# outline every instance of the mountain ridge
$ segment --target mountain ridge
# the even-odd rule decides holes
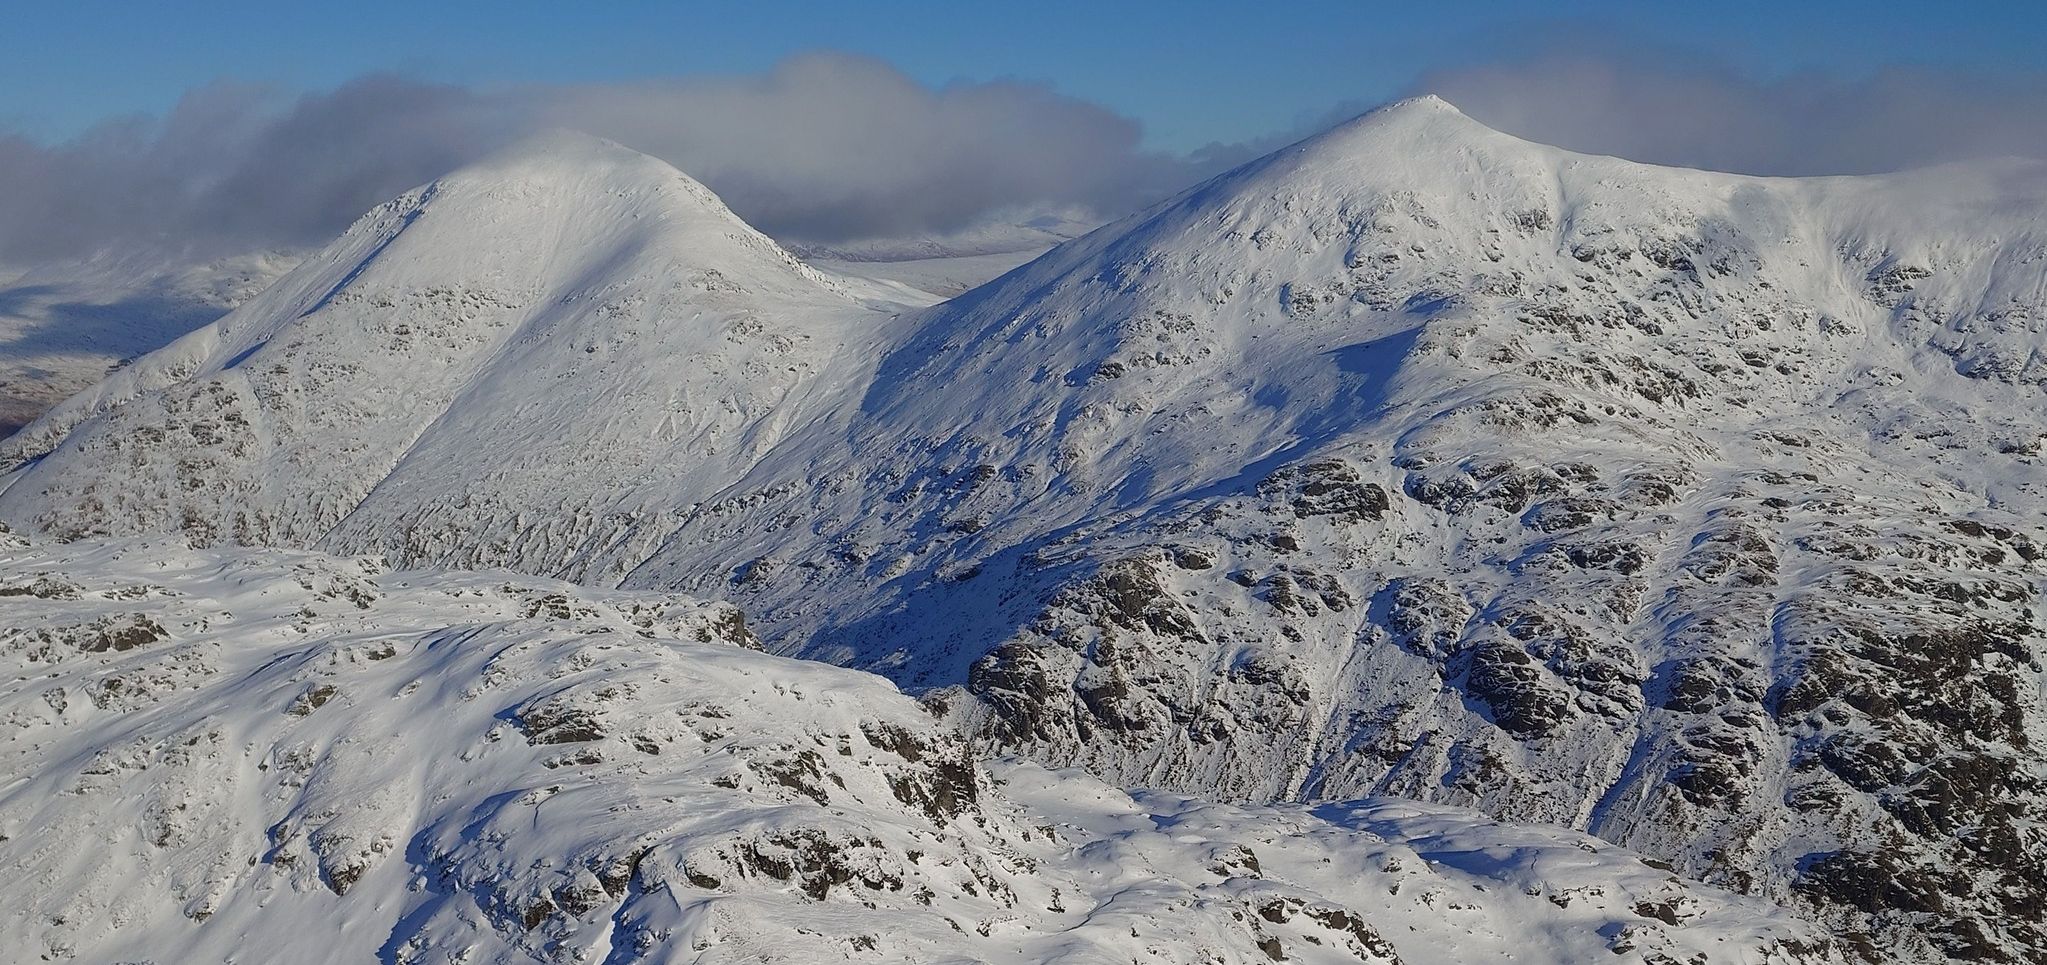
[[[441,409],[400,468],[281,500],[261,488],[285,473],[246,471],[246,492],[200,465],[189,490],[151,489],[153,459],[181,463],[231,421],[203,410],[234,350],[201,340],[144,363],[172,386],[95,416],[0,492],[0,519],[64,536],[168,528],[204,541],[280,542],[732,599],[778,651],[884,672],[980,741],[1121,782],[1263,800],[1394,794],[1591,829],[1717,884],[1783,901],[1903,958],[2041,954],[2038,818],[2042,567],[2042,326],[2047,324],[2047,165],[1822,180],[1749,178],[1573,154],[1491,132],[1439,100],[1418,99],[1363,116],[1092,232],[949,302],[917,309],[840,279],[787,278],[770,250],[746,248],[746,276],[664,301],[662,279],[696,270],[685,250],[553,290],[613,308],[547,315],[460,407]],[[266,429],[361,396],[296,362],[242,422]],[[334,325],[404,325],[436,278],[396,274]],[[293,478],[320,479],[346,436],[312,431]],[[62,433],[62,417],[3,449],[18,460]],[[242,311],[292,327],[338,306],[282,319],[283,295]],[[525,238],[484,217],[468,241]],[[708,331],[674,336],[674,320],[707,315]],[[276,505],[275,518],[220,515]],[[370,381],[403,396],[411,380]]]

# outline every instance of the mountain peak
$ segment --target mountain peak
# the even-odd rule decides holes
[[[550,128],[526,134],[445,176],[441,180],[449,179],[582,171],[594,168],[626,175],[687,176],[664,161],[605,138],[568,128]]]
[[[283,485],[250,484],[278,497],[235,509],[209,495],[190,517],[211,535],[237,531],[218,512],[261,518],[264,534],[308,543],[335,526],[403,464],[430,473],[474,455],[479,438],[498,451],[534,453],[539,466],[518,474],[536,499],[558,499],[584,472],[617,481],[639,467],[673,464],[672,448],[720,446],[731,412],[761,411],[834,358],[838,325],[867,320],[869,311],[843,286],[803,264],[736,216],[710,190],[664,162],[607,140],[568,130],[534,135],[372,209],[337,239],[237,310],[64,403],[9,440],[0,460],[40,455],[76,425],[136,399],[220,388],[238,420],[266,431],[234,443],[235,452],[195,456],[216,479],[282,479]],[[276,472],[282,461],[323,459],[318,479]],[[570,426],[580,413],[605,412],[598,431]],[[297,408],[306,397],[320,400],[310,415]]]
[[[649,195],[662,198],[662,207],[672,209],[676,200],[685,208],[700,209],[737,225],[742,223],[710,189],[665,161],[604,138],[571,129],[554,128],[528,134],[471,163],[437,179],[421,190],[429,197],[443,197],[479,190],[488,198],[513,198],[524,204],[533,195],[579,197],[592,204],[603,199]]]
[[[1478,144],[1538,146],[1493,129],[1473,119],[1448,101],[1436,95],[1424,94],[1383,105],[1300,142],[1295,148],[1316,153],[1369,151],[1381,147],[1403,152],[1434,146]]]
[[[1452,103],[1440,96],[1432,93],[1423,94],[1390,102],[1368,112],[1368,116],[1374,115],[1387,117],[1405,115],[1453,114],[1459,116],[1467,116]]]

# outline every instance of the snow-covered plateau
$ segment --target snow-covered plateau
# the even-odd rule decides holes
[[[613,144],[566,133],[539,139],[390,201],[227,316],[117,371],[0,444],[0,518],[32,542],[14,555],[64,585],[115,586],[128,559],[160,559],[158,583],[220,615],[150,617],[169,636],[121,652],[16,630],[20,678],[5,699],[62,727],[24,735],[1,805],[10,859],[47,813],[76,814],[78,841],[146,839],[158,778],[117,772],[103,798],[60,798],[97,754],[224,721],[189,773],[229,800],[184,830],[263,841],[147,850],[60,846],[16,905],[90,893],[205,958],[274,926],[310,936],[355,920],[388,958],[476,947],[482,957],[656,955],[821,953],[908,960],[1305,960],[1349,946],[1245,895],[1277,880],[1418,961],[1581,956],[1640,925],[1628,849],[1674,868],[1672,884],[1732,923],[1683,951],[1624,938],[1625,954],[2047,962],[2046,673],[2047,165],[2008,161],[1859,178],[1757,179],[1579,155],[1502,135],[1427,97],[1391,106],[1241,167],[938,304],[912,280],[819,270],[790,256],[679,171]],[[359,576],[378,595],[346,624],[237,604],[221,573],[357,567],[306,551],[505,575]],[[690,858],[808,828],[841,846],[858,826],[894,865],[879,894],[733,864],[690,892]],[[821,696],[925,740],[973,775],[974,808],[942,816],[891,792],[888,752]],[[1403,847],[1433,874],[1468,874],[1491,925],[1463,931],[1441,904],[1416,912],[1374,861]],[[613,681],[619,702],[586,748],[537,741],[522,708]],[[156,666],[155,703],[101,707],[82,694],[119,659]],[[402,666],[315,656],[391,620],[418,642]],[[7,627],[127,618],[78,602],[22,591]],[[796,782],[720,787],[718,761],[757,774],[810,740],[822,764]],[[289,714],[317,662],[365,697]],[[36,940],[99,949],[117,933],[38,915]],[[675,708],[743,692],[760,700],[708,726]],[[519,603],[545,585],[569,616],[541,626]],[[1257,853],[1261,877],[1207,856],[1227,837]],[[288,790],[275,756],[327,734]],[[547,773],[573,832],[534,818]],[[1599,903],[1526,899],[1581,885],[1606,888]],[[631,757],[633,727],[652,721],[661,753]],[[580,868],[597,884],[531,912]],[[740,613],[771,657],[730,648]],[[701,726],[755,749],[711,757]],[[1095,928],[1117,907],[1158,924]],[[578,607],[615,631],[593,644]],[[268,894],[301,911],[262,918]]]

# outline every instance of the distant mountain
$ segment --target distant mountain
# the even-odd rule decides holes
[[[920,307],[961,294],[1034,260],[1051,247],[1047,246],[1022,251],[881,261],[810,258],[806,262],[825,271],[883,284],[899,286],[896,297]]]
[[[960,258],[1041,251],[1084,234],[1101,224],[1100,219],[1075,211],[1041,213],[1034,216],[997,216],[979,224],[951,232],[941,232],[926,237],[869,239],[832,244],[791,244],[790,250],[804,259],[846,262],[892,262]]]
[[[105,252],[92,258],[0,271],[0,438],[33,420],[51,407],[93,385],[125,361],[154,350],[223,315],[268,286],[298,261],[296,252],[263,251],[222,258],[196,258],[180,252],[133,250]]]
[[[920,306],[935,300],[922,297],[949,298],[987,282],[1098,226],[1100,221],[1083,219],[1077,213],[1044,215],[1027,219],[997,220],[965,230],[923,238],[873,240],[837,245],[796,245],[790,249],[812,265],[837,274],[904,286],[903,298]]]
[[[281,543],[732,599],[774,650],[884,672],[978,739],[1127,784],[1278,802],[1391,794],[1590,830],[1711,882],[1796,905],[1883,958],[2040,958],[2047,883],[2041,597],[2046,577],[2047,167],[2012,163],[1863,178],[1757,180],[1577,155],[1504,136],[1427,97],[1380,110],[1073,241],[950,302],[916,310],[886,288],[805,269],[672,170],[609,145],[560,139],[462,173],[398,201],[219,324],[138,363],[0,446],[12,471],[0,519],[56,537],[179,531],[201,542]]]

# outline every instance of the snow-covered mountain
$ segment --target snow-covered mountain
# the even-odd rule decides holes
[[[1158,793],[1133,797],[1089,779],[1008,760],[985,765],[914,702],[874,675],[758,653],[736,610],[661,594],[602,591],[505,574],[392,573],[378,560],[273,550],[192,551],[180,540],[116,540],[33,547],[6,535],[0,564],[0,651],[12,678],[1,687],[0,851],[9,870],[0,942],[13,960],[385,962],[1399,962],[1542,961],[1821,963],[1841,961],[1828,935],[1779,908],[1683,881],[1616,847],[1559,829],[1503,828],[1470,813],[1376,799],[1321,807],[1243,808]]]
[[[855,380],[838,369],[898,306],[863,304],[864,286],[827,280],[739,221],[703,187],[658,161],[596,139],[562,133],[541,138],[384,204],[248,304],[73,398],[0,446],[16,459],[64,442],[11,489],[17,512],[60,534],[178,530],[201,539],[306,545],[340,529],[408,534],[410,557],[434,556],[451,543],[507,541],[528,557],[645,553],[641,546],[600,547],[589,540],[599,530],[630,537],[639,514],[671,508],[676,493],[715,486],[787,433],[780,414],[808,401],[830,408]],[[496,531],[466,525],[480,516],[502,520]]]
[[[2012,162],[1867,178],[1757,180],[1577,155],[1493,133],[1437,100],[1394,105],[1232,172],[930,309],[798,264],[673,170],[609,145],[557,137],[395,201],[222,322],[130,367],[0,446],[11,472],[0,519],[54,536],[181,532],[200,541],[286,544],[729,599],[745,608],[769,648],[886,673],[979,740],[1123,783],[1274,802],[1387,794],[1583,828],[1715,883],[1797,905],[1884,958],[2047,955],[2041,648],[2047,430],[2047,168]]]

